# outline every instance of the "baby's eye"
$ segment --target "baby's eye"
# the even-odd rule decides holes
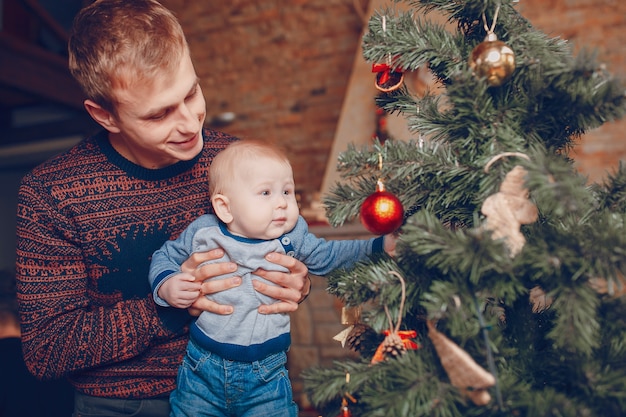
[[[283,193],[285,195],[290,195],[291,193],[291,191],[289,190],[284,190]]]
[[[266,196],[270,195],[270,191],[266,190],[264,191],[263,192],[262,190],[261,195]]]

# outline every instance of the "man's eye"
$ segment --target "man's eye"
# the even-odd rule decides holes
[[[149,117],[150,120],[155,120],[155,121],[164,119],[166,115],[166,113],[159,113],[161,114],[154,115]]]
[[[199,87],[199,84],[186,98],[186,100],[188,100],[192,99],[197,95]]]

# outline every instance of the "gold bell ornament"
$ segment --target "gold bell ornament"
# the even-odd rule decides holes
[[[500,86],[511,76],[515,69],[515,56],[513,50],[507,45],[498,39],[496,33],[489,33],[483,42],[482,42],[473,49],[469,62],[469,66],[477,77],[485,77],[487,82],[491,86]]]
[[[499,9],[497,8],[491,28],[487,26],[485,14],[483,18],[487,35],[484,40],[474,48],[469,58],[468,63],[475,76],[482,78],[484,77],[490,86],[499,86],[509,79],[516,67],[515,60],[515,55],[512,49],[506,44],[498,39],[494,31]]]

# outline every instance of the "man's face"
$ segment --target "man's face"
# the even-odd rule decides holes
[[[109,137],[114,148],[129,160],[143,167],[152,169],[161,168],[185,160],[190,160],[200,153],[203,145],[202,136],[202,127],[206,116],[205,101],[189,54],[186,52],[175,74],[145,81],[137,81],[129,87],[115,89],[113,93],[118,103],[116,116],[112,116],[114,127],[110,131]]]

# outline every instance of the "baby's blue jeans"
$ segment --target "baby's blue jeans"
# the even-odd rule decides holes
[[[293,417],[297,417],[298,409],[292,398],[292,388],[286,367],[287,356],[284,351],[255,362],[242,362],[227,360],[200,347],[191,339],[188,344],[186,354],[178,372],[177,387],[170,396],[171,417]]]

